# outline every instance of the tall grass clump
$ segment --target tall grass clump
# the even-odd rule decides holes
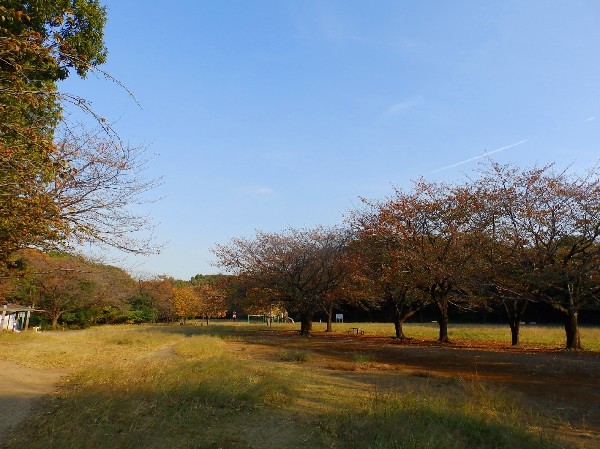
[[[541,435],[532,424],[537,419],[532,416],[525,417],[517,403],[508,399],[506,395],[480,384],[448,381],[444,386],[426,387],[401,392],[393,390],[374,393],[368,401],[352,410],[345,410],[338,414],[331,414],[318,423],[324,444],[330,444],[334,441],[342,447],[349,449],[462,449],[469,448],[486,449],[490,448],[533,449],[553,447],[557,444],[548,436]]]
[[[278,352],[278,357],[281,361],[292,362],[306,362],[310,361],[313,356],[310,351],[303,350],[299,350],[282,350]]]

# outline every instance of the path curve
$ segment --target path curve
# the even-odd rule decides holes
[[[56,389],[61,378],[66,375],[66,371],[46,368],[27,368],[13,362],[0,360],[0,446],[8,439],[11,429],[18,429],[18,424],[22,422],[31,412],[36,402]]]

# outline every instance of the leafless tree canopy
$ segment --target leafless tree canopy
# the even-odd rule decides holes
[[[157,251],[151,236],[152,226],[150,218],[141,212],[141,207],[152,200],[146,196],[160,183],[158,179],[145,179],[147,159],[143,148],[124,145],[121,141],[93,132],[81,132],[77,133],[70,131],[58,142],[56,158],[58,164],[62,164],[61,175],[48,187],[60,208],[60,218],[69,224],[69,235],[75,242],[89,242],[112,247],[131,253],[147,254]],[[146,236],[139,238],[140,234],[145,232]]]

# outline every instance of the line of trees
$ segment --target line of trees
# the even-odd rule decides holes
[[[302,319],[301,334],[310,335],[312,318],[317,311],[324,311],[331,321],[332,309],[342,301],[367,307],[393,306],[396,336],[403,336],[402,323],[424,307],[433,304],[438,312],[439,341],[448,342],[448,307],[463,309],[502,307],[510,325],[513,345],[519,344],[519,327],[528,303],[543,302],[563,314],[567,349],[582,348],[577,317],[582,309],[600,305],[600,179],[596,169],[580,176],[548,166],[525,169],[491,162],[482,166],[476,179],[453,184],[416,181],[410,191],[396,190],[391,197],[378,201],[364,200],[364,207],[351,213],[344,228],[287,229],[279,233],[258,232],[253,239],[235,239],[214,249],[218,265],[236,276],[240,289],[251,300],[264,306],[277,304],[299,313]]]
[[[207,325],[210,319],[225,316],[228,306],[228,296],[227,277],[217,275],[193,277],[191,281],[176,280],[168,276],[136,281],[122,269],[109,265],[93,262],[82,257],[60,252],[46,252],[30,249],[14,252],[9,261],[8,275],[0,279],[0,292],[10,301],[34,308],[37,312],[32,316],[33,324],[55,328],[62,327],[79,328],[100,324],[131,324],[180,321],[184,324],[187,319],[204,318]]]

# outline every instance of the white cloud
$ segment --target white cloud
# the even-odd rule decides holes
[[[595,116],[591,116],[589,117],[584,121],[589,122],[595,120],[596,117]]]

